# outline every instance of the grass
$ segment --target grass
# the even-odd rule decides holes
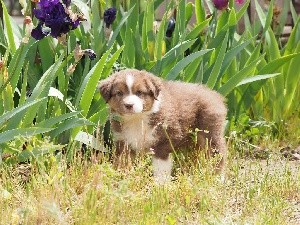
[[[159,186],[154,183],[151,173],[151,156],[141,159],[131,171],[117,171],[113,169],[111,163],[102,155],[89,160],[76,157],[75,162],[69,165],[63,160],[58,160],[53,157],[48,160],[44,169],[34,164],[22,164],[16,167],[5,167],[1,169],[0,182],[0,224],[7,224],[273,224],[300,224],[300,162],[284,160],[278,153],[278,149],[281,142],[265,138],[261,146],[273,150],[264,160],[242,155],[239,148],[250,149],[252,145],[246,146],[247,142],[236,139],[229,142],[229,153],[226,171],[226,179],[223,183],[218,176],[212,174],[209,166],[198,163],[194,164],[181,160],[176,161],[174,171],[174,180],[167,185]]]

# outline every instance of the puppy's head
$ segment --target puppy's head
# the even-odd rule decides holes
[[[113,74],[105,80],[100,81],[98,86],[100,90],[100,93],[109,105],[112,111],[121,115],[132,114],[146,112],[157,112],[159,109],[159,99],[158,99],[161,87],[161,79],[145,71],[141,71],[133,69],[126,69]]]

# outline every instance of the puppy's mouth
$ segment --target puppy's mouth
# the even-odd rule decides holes
[[[127,97],[123,99],[123,107],[124,113],[128,114],[132,114],[141,113],[143,111],[144,107],[142,99],[141,99],[134,95],[130,95],[132,96],[127,96]]]

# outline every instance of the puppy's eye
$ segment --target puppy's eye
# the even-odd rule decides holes
[[[136,94],[138,96],[142,96],[143,92],[141,91],[137,91]]]
[[[118,97],[122,97],[123,95],[124,94],[120,91],[117,91],[116,94]]]

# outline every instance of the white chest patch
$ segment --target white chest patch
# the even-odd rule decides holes
[[[155,140],[155,128],[149,126],[149,117],[148,115],[143,113],[138,113],[140,114],[136,114],[125,116],[122,119],[122,131],[118,133],[114,133],[114,138],[117,140],[122,140],[126,142],[132,149],[137,151],[144,150],[148,151],[150,149],[151,145]]]

